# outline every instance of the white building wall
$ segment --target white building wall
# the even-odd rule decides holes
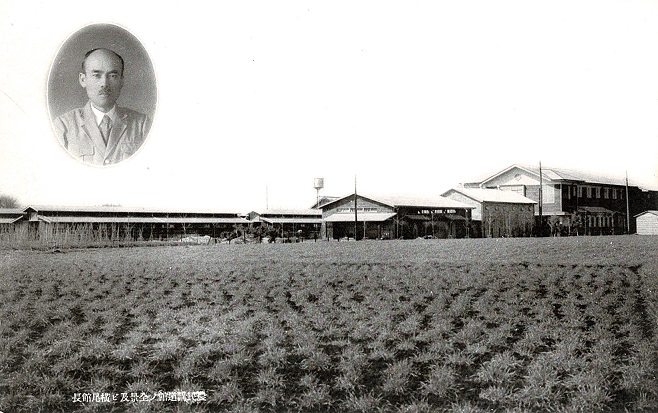
[[[472,211],[471,218],[472,220],[481,221],[482,219],[482,204],[479,202],[458,192],[454,191],[451,191],[445,195],[445,197],[474,207]]]
[[[651,212],[645,212],[643,215],[637,216],[636,220],[637,234],[642,235],[658,235],[658,215]]]

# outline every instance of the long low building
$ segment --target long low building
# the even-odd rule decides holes
[[[227,212],[139,208],[109,206],[93,207],[38,206],[29,206],[21,210],[14,210],[14,216],[8,213],[0,214],[0,220],[13,220],[12,224],[23,224],[28,226],[30,231],[37,233],[41,231],[62,231],[84,227],[96,232],[102,233],[109,238],[124,238],[151,240],[176,238],[190,234],[217,237],[225,237],[235,232],[237,228],[246,227],[250,222],[236,212]]]
[[[22,220],[25,215],[24,210],[15,208],[0,208],[0,225],[12,225]]]
[[[356,194],[352,194],[327,203],[321,206],[324,225],[324,236],[329,239],[356,238],[384,239],[429,237],[436,238],[462,238],[468,236],[468,228],[470,221],[472,206],[443,197],[428,198],[406,197],[367,197]]]

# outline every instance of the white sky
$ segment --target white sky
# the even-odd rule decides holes
[[[312,178],[324,176],[325,188],[320,194],[342,196],[352,193],[356,175],[360,194],[437,195],[458,183],[494,173],[514,163],[562,167],[623,176],[645,186],[658,187],[658,1],[635,0],[497,1],[267,1],[233,2],[169,1],[60,2],[0,0],[0,193],[16,196],[22,204],[106,205],[207,208],[245,212],[270,208],[306,208],[316,201]],[[157,74],[159,99],[153,126],[143,149],[129,160],[110,168],[91,168],[72,159],[59,145],[52,133],[46,99],[47,76],[53,59],[62,43],[80,28],[93,23],[116,23],[138,37],[150,55]]]

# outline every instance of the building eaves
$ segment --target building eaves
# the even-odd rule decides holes
[[[636,218],[643,215],[650,214],[657,216],[658,216],[658,210],[647,210],[633,216]]]
[[[296,216],[313,217],[318,217],[322,215],[321,210],[317,209],[305,209],[299,210],[287,209],[282,210],[267,210],[258,213],[259,216],[264,217],[292,217]]]
[[[277,217],[273,218],[269,217],[262,217],[261,215],[260,220],[261,222],[265,222],[271,224],[322,224],[322,217],[315,218],[287,217]]]
[[[561,181],[583,183],[598,184],[622,186],[626,186],[626,179],[623,177],[615,177],[602,174],[577,170],[562,168],[542,167],[542,174],[543,178],[547,178],[552,181]],[[517,166],[533,173],[538,177],[539,175],[539,166],[517,165]]]
[[[30,205],[20,211],[25,212],[29,210],[33,210],[39,213],[44,213],[53,212],[60,213],[64,212],[79,213],[120,213],[124,214],[137,213],[142,214],[146,213],[159,214],[201,214],[206,215],[219,214],[226,215],[228,214],[238,216],[242,214],[234,211],[203,209],[160,208],[138,207],[110,206],[69,206],[47,205]]]
[[[334,204],[341,202],[341,201],[354,198],[354,193],[345,196],[337,199],[322,205],[319,207],[323,210]],[[391,207],[394,205],[383,202],[377,198],[369,197],[370,196],[365,196],[359,193],[358,195],[357,193],[358,198],[359,198],[370,201],[374,203],[384,204],[385,205]]]
[[[478,202],[512,203],[517,204],[536,204],[537,202],[514,192],[495,189],[473,188],[454,188],[444,193],[444,195],[451,192],[456,192],[461,194]]]
[[[85,223],[132,224],[211,224],[249,224],[248,220],[239,217],[231,218],[201,217],[118,217],[96,216],[46,216],[38,215],[38,220],[48,223],[87,224]]]
[[[447,198],[442,196],[429,198],[425,198],[408,196],[387,196],[381,197],[372,198],[390,206],[397,208],[404,207],[413,208],[436,209],[473,209],[473,207],[455,200]]]

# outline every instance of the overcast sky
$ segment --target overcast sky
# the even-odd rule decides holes
[[[167,1],[61,2],[0,0],[0,193],[16,196],[22,204],[102,205],[206,208],[244,212],[272,208],[308,208],[316,199],[313,178],[324,177],[325,187],[319,194],[341,196],[352,193],[356,175],[359,193],[436,196],[458,183],[489,175],[516,163],[563,167],[620,176],[645,186],[658,187],[658,2],[641,0],[495,1],[279,1],[225,2]],[[53,59],[66,39],[85,25],[108,22],[125,28],[140,40],[152,59],[158,83],[158,104],[151,133],[139,153],[127,161],[109,168],[92,168],[73,159],[58,143],[52,132],[46,99],[47,78]]]

